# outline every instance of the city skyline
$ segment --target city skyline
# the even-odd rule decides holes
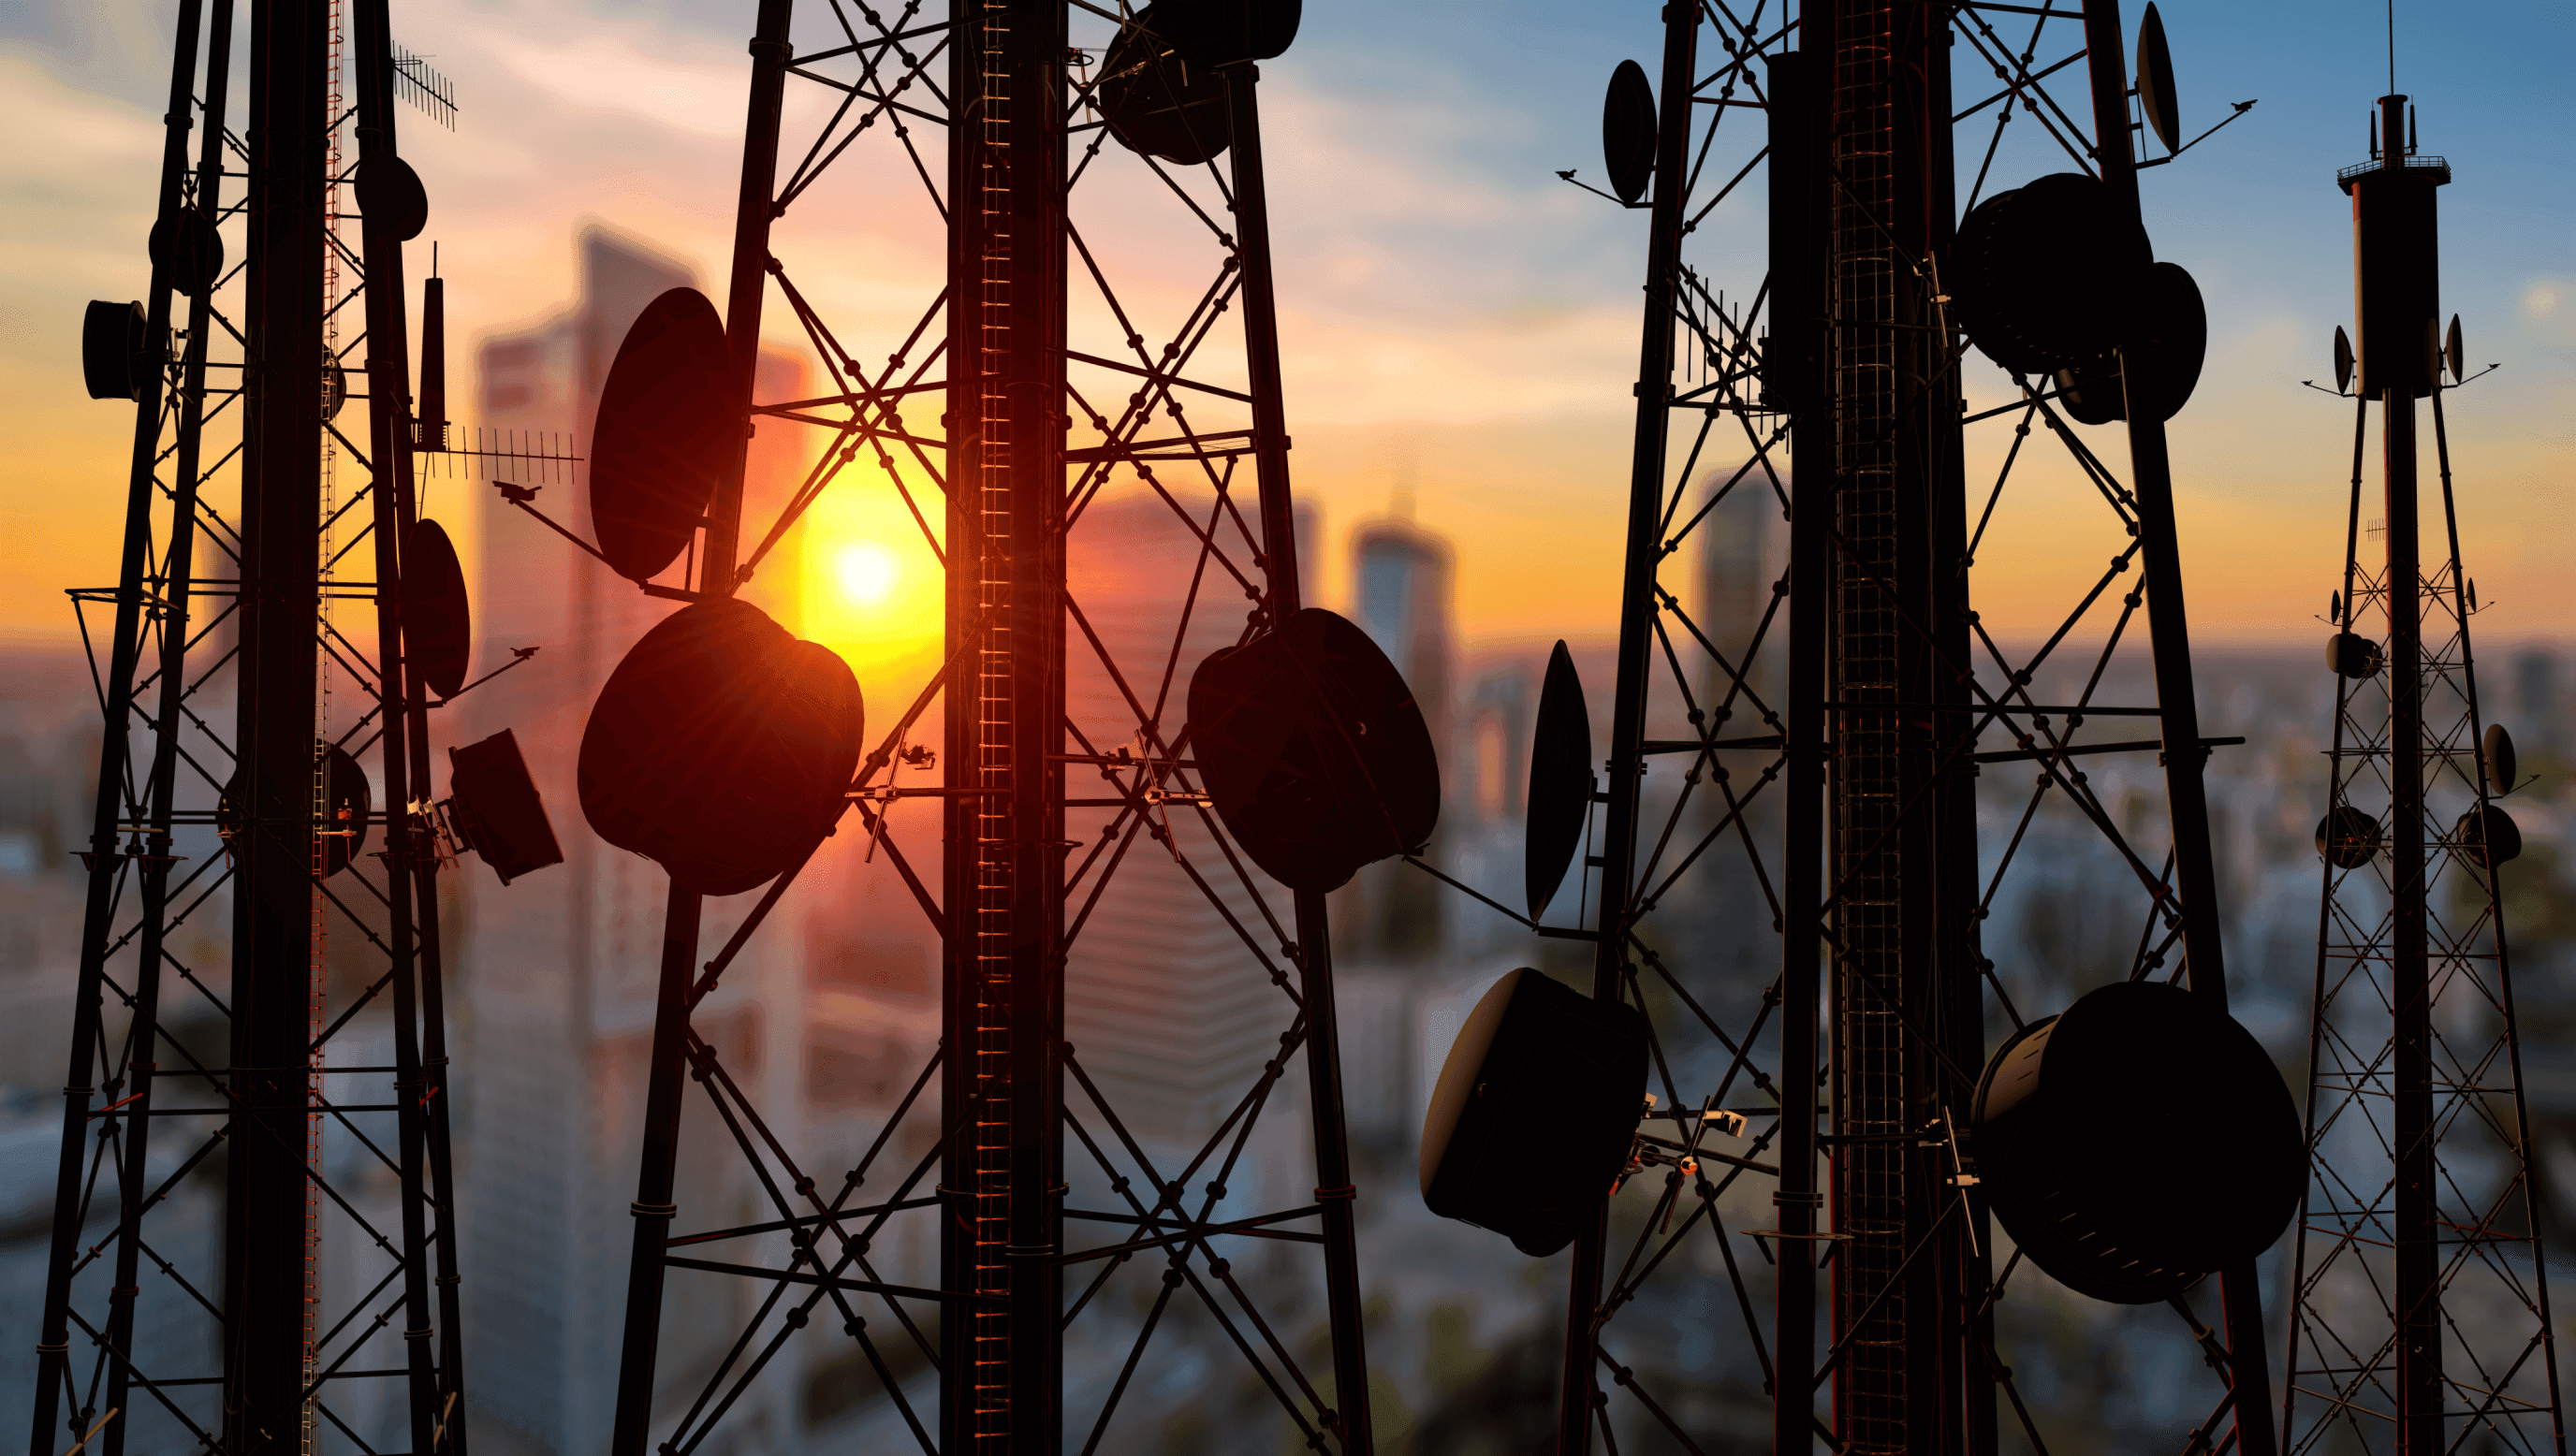
[[[236,511],[239,569],[194,570],[139,486],[130,531],[174,548],[123,600],[229,596],[241,621],[171,637],[153,736],[196,776],[139,784],[125,730],[133,626],[98,689],[108,727],[86,738],[76,652],[37,610],[110,510],[73,483],[109,409],[30,387],[0,569],[0,1003],[33,1026],[72,1025],[59,1205],[0,1228],[0,1289],[49,1258],[38,1418],[79,1437],[65,1321],[140,1249],[166,961],[231,1029],[224,1134],[295,1109],[243,1099],[283,1074],[311,1020],[304,1164],[230,1142],[226,1447],[297,1376],[287,1210],[317,1167],[374,1189],[337,1206],[362,1227],[397,1207],[426,1325],[421,1250],[445,1259],[437,1371],[493,1456],[946,1446],[1043,1422],[1198,1456],[1296,1426],[1355,1450],[1535,1449],[1552,1388],[1561,1448],[1802,1445],[1797,1399],[1831,1375],[1834,1445],[1876,1451],[1999,1448],[1979,1422],[2009,1395],[2030,1446],[2067,1456],[2169,1449],[2215,1400],[2253,1456],[2272,1414],[2258,1351],[2355,1324],[2316,1290],[2305,1240],[2181,1248],[2230,1216],[2187,1211],[2170,1259],[2124,1233],[2143,1200],[2033,1180],[2108,1153],[2167,1188],[2243,1190],[2197,1131],[2306,1082],[2313,1110],[2347,1041],[2369,1066],[2389,1010],[2400,1128],[2430,1084],[2411,1037],[2487,1034],[2423,943],[2355,949],[2344,919],[2454,917],[2489,946],[2514,1125],[2500,1143],[2381,1138],[2311,1115],[2310,1190],[2364,1184],[2399,1146],[2399,1289],[2438,1242],[2431,1177],[2525,1201],[2468,1239],[2528,1245],[2576,1180],[2576,782],[2562,732],[2566,532],[2557,162],[2526,156],[2501,120],[2535,90],[2517,53],[2475,98],[2427,63],[2421,162],[2385,153],[2366,189],[2433,188],[2458,245],[2399,273],[2356,202],[2365,373],[2431,368],[2439,318],[2464,313],[2439,476],[2448,543],[2420,528],[2400,382],[2385,402],[2388,456],[2306,375],[2348,292],[2343,207],[2317,205],[2356,35],[2438,52],[2329,9],[2268,11],[2212,44],[2217,7],[2175,7],[2187,136],[2280,79],[2266,104],[2173,167],[2150,144],[2145,224],[2210,304],[2211,366],[2173,430],[2044,422],[2019,378],[2190,337],[2101,306],[2153,290],[2145,260],[2102,252],[2052,291],[2056,206],[2114,246],[2140,214],[2101,5],[2084,16],[2101,177],[2026,185],[2064,162],[2043,94],[1978,114],[1995,9],[1806,12],[1833,60],[1775,54],[1747,22],[1669,6],[1647,372],[1632,374],[1640,221],[1555,180],[1513,180],[1570,132],[1586,162],[1605,55],[1650,53],[1644,17],[1421,3],[1319,8],[1295,57],[1272,66],[1283,349],[1249,73],[1231,70],[1233,168],[1173,178],[1139,137],[1104,8],[960,11],[889,91],[921,83],[951,129],[898,140],[902,110],[840,169],[832,203],[787,169],[751,221],[736,302],[769,298],[768,336],[735,339],[747,421],[716,390],[633,403],[628,323],[646,314],[711,358],[721,326],[733,23],[680,10],[600,13],[588,30],[471,4],[396,17],[406,47],[510,81],[453,136],[405,119],[429,183],[459,433],[520,431],[650,463],[721,455],[680,589],[634,577],[590,480],[428,454],[412,489],[401,410],[371,407],[374,582],[333,536],[347,458],[317,493],[261,453],[282,431],[300,470],[311,395],[254,386],[352,337],[338,312],[253,299],[240,470],[176,510]],[[0,29],[0,79],[79,120],[56,156],[0,170],[38,221],[0,238],[0,386],[52,297],[25,301],[10,238],[70,215],[116,151],[114,57],[149,52],[156,18],[44,8]],[[399,832],[450,774],[432,751],[510,728],[563,850],[542,882],[497,889],[502,823],[462,794],[452,821],[490,865],[417,866],[418,915],[297,896],[381,826],[387,884],[416,866]],[[2199,1003],[2115,1086],[2073,1087],[2059,1052],[2107,993]],[[788,131],[864,98],[906,36],[798,34]],[[379,591],[420,695],[356,715],[332,597]],[[407,1161],[428,1107],[436,1236],[425,1241],[414,1166],[314,1111],[354,1102],[357,1076],[388,1074]],[[353,739],[380,721],[382,814],[307,768],[305,717]],[[2398,1413],[2446,1419],[2399,1310],[2440,1307],[2483,1332],[2514,1300],[2392,1301]],[[364,1243],[304,1219],[304,1366]],[[40,1044],[0,1069],[0,1172],[44,1148]],[[347,1405],[359,1449],[434,1445],[425,1344],[409,1398]],[[79,1150],[91,1123],[133,1153],[117,1182],[134,1222],[95,1236]],[[475,607],[476,673],[543,651],[452,709],[433,621]],[[152,818],[172,852],[73,857],[67,784],[98,778],[96,850]],[[278,503],[321,502],[323,588],[306,615],[276,610],[306,557]],[[697,667],[655,676],[665,629],[771,614]],[[1779,347],[1704,355],[1698,330],[1778,298]],[[2249,1095],[2162,1095],[2225,1033]],[[1559,1026],[1514,1032],[1485,988],[1512,981],[1558,1002]],[[365,277],[402,276],[388,195],[370,191]],[[1580,819],[1574,873],[1541,911],[1548,820]],[[1013,79],[1100,81],[1091,129]],[[1474,1152],[1422,1109],[1490,1089]],[[1568,1261],[1512,1214],[1587,1208]],[[260,30],[274,104],[316,54]],[[763,858],[765,894],[704,874],[698,852]],[[161,877],[211,874],[190,944]],[[655,836],[624,834],[611,801],[668,791]],[[430,1095],[410,1099],[415,983],[426,990]],[[2416,980],[2376,1000],[2331,991],[2381,961]],[[2457,673],[2459,708],[2419,721],[2420,674]],[[402,329],[390,287],[362,288],[367,338]],[[1955,240],[1947,205],[2028,187]],[[1737,461],[1796,430],[1795,481]],[[1484,1204],[1442,1204],[1464,1156],[1483,1160]],[[1684,97],[1682,49],[1727,60]],[[112,941],[138,869],[144,930]]]

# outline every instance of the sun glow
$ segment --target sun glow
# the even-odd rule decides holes
[[[837,581],[842,597],[856,607],[878,607],[885,603],[901,582],[902,568],[896,555],[879,542],[863,540],[841,547],[837,560]]]
[[[848,659],[874,701],[882,689],[908,699],[923,676],[937,667],[942,636],[944,573],[920,527],[893,484],[876,470],[857,465],[843,470],[808,511],[798,528],[803,536],[805,634]]]

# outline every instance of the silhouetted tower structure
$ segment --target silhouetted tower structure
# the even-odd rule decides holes
[[[2324,869],[2307,1115],[2312,1174],[2300,1227],[2284,1425],[2293,1452],[2356,1450],[2427,1456],[2471,1445],[2513,1453],[2565,1451],[2500,884],[2501,866],[2521,850],[2519,830],[2497,800],[2517,787],[2510,735],[2483,717],[2471,649],[2475,583],[2464,574],[2441,395],[2464,381],[2460,327],[2440,328],[2437,189],[2452,180],[2446,159],[2420,154],[2407,96],[2379,98],[2369,160],[2337,174],[2354,216],[2356,341],[2336,330],[2337,387],[2357,400],[2346,562],[2334,605],[2328,664],[2339,680],[2327,812],[2316,833]],[[2429,538],[2420,472],[2417,400],[2428,401],[2440,490],[2439,534]],[[2365,441],[2372,406],[2380,410],[2383,519],[2363,534]]]
[[[1574,1242],[1555,1449],[1570,1456],[1607,1431],[1655,1429],[1692,1444],[1647,1337],[1622,1317],[1670,1298],[1689,1244],[1714,1238],[1774,1417],[1773,1450],[1986,1455],[2005,1420],[2046,1449],[1996,1344],[1993,1304],[2030,1263],[2097,1298],[2173,1305],[2222,1385],[2194,1444],[2273,1456],[2269,1382],[2251,1257],[2287,1223],[2296,1120],[2276,1069],[2228,1018],[2203,774],[2163,424],[2190,395],[2206,330],[2195,288],[2147,248],[2136,174],[2180,151],[2161,23],[2147,10],[2134,91],[2114,0],[2026,13],[1817,0],[1786,16],[1668,5],[1660,82],[1623,66],[1605,107],[1605,149],[1616,199],[1647,212],[1646,294],[1614,709],[1601,792],[1603,914],[1579,933],[1595,943],[1594,997],[1635,1007],[1649,1029],[1649,1101],[1621,1183],[1659,1194],[1616,1196]],[[2112,913],[2145,921],[2125,974],[2087,995],[2144,996],[2229,1052],[2275,1100],[2263,1213],[2218,1212],[2229,1237],[2171,1259],[2106,1233],[2119,1204],[2094,1185],[2071,1223],[2032,1215],[2030,1176],[2074,1178],[2070,1136],[2015,1143],[2009,1098],[1988,1095],[2011,1053],[2086,1023],[2011,1004],[1980,928],[2051,801],[2097,832],[2138,893]],[[2035,488],[2014,468],[2053,434],[2100,505],[2108,566],[2029,647],[2004,641],[1978,616],[1978,554],[1997,518]],[[1721,856],[1741,854],[1782,938],[1778,977],[1766,987],[1719,977],[1672,916]],[[1739,491],[1770,502],[1788,522],[1789,571],[1752,611],[1667,568]],[[1767,158],[1770,269],[1759,285],[1723,290],[1684,254],[1711,210],[1754,191]],[[2158,754],[2167,843],[2137,842],[2089,783],[2089,754]],[[1744,1178],[1770,1188],[1774,1227],[1732,1229],[1718,1200]],[[1961,374],[1970,361],[2001,367],[2009,402],[1969,413]],[[2129,468],[2116,472],[2072,427],[2125,420]],[[1978,800],[2003,792],[2020,823],[2001,847],[1978,842]],[[2135,1089],[2113,1088],[2068,1117],[2138,1118]],[[2091,131],[2047,80],[2070,71],[2088,83]],[[2226,1185],[2218,1170],[2166,1164],[2157,1182]],[[2018,1252],[1997,1260],[1988,1217],[2016,1222]],[[2017,116],[2039,133],[2018,150],[2002,146]],[[2183,1297],[2213,1272],[2216,1299]],[[2008,1039],[1982,1079],[1994,1028]]]
[[[833,816],[851,808],[870,849],[896,867],[945,943],[943,1042],[837,1188],[811,1177],[690,1022],[690,1012],[794,882],[811,848],[775,875],[722,951],[701,961],[702,890],[674,874],[663,946],[615,1432],[615,1456],[695,1447],[807,1325],[863,1355],[906,1435],[926,1451],[1115,1449],[1112,1422],[1172,1300],[1196,1304],[1321,1449],[1371,1449],[1323,896],[1259,879],[1211,811],[1186,721],[1192,624],[1222,612],[1238,643],[1272,629],[1300,608],[1255,91],[1255,62],[1279,54],[1292,34],[1259,6],[1178,7],[1162,31],[1059,0],[959,0],[942,19],[827,0],[806,9],[802,44],[788,0],[763,0],[758,17],[721,374],[732,422],[787,416],[833,431],[801,491],[763,535],[743,529],[740,448],[725,448],[706,502],[667,519],[696,548],[676,585],[656,579],[671,557],[625,573],[688,613],[723,603],[826,488],[901,495],[947,583],[944,668],[873,739]],[[1066,959],[1112,875],[1182,874],[1241,943],[1237,970],[1277,988],[1278,1046],[1202,1145],[1171,1166],[1131,1134],[1065,1039]],[[857,173],[880,209],[918,183],[947,242],[946,288],[864,363],[856,322],[834,318],[799,274],[840,247],[795,231],[800,199]],[[1163,502],[1194,541],[1189,571],[1161,583],[1169,623],[1151,657],[1121,660],[1066,586],[1069,555],[1118,548],[1082,526],[1103,492]],[[755,1278],[758,1297],[731,1350],[686,1400],[657,1405],[662,1290],[671,1269]],[[705,1229],[675,1180],[683,1094],[700,1084],[774,1205],[766,1222]],[[1084,220],[1082,179],[1124,167],[1213,253],[1206,281],[1179,282],[1166,256],[1132,281],[1114,272],[1115,243],[1164,217],[1129,205]],[[1064,1342],[1120,1318],[1102,1289],[1138,1260],[1162,1273],[1108,1386],[1067,1393]],[[748,368],[772,297],[818,355],[830,381],[819,399],[755,400]],[[1247,1203],[1233,1184],[1262,1184],[1279,1090],[1303,1070],[1313,1170],[1284,1207]],[[1331,1329],[1331,1384],[1303,1372],[1276,1320],[1289,1308]],[[822,80],[833,108],[810,143],[781,135],[784,90]],[[938,805],[942,865],[916,869],[926,828],[901,810],[907,797]],[[898,1266],[904,1229],[934,1227],[935,1264]],[[902,1370],[937,1369],[939,1409],[916,1411]],[[1115,714],[1078,710],[1069,677],[1112,686]],[[604,402],[591,487],[597,520],[613,434]],[[695,1256],[716,1240],[760,1240],[768,1255]],[[1283,1272],[1302,1244],[1322,1258],[1306,1273]],[[917,1113],[931,1135],[895,1139]]]
[[[113,609],[97,667],[106,717],[79,972],[31,1451],[198,1445],[246,1456],[381,1443],[464,1451],[437,909],[442,843],[416,801],[430,798],[425,708],[460,689],[466,653],[461,580],[443,534],[416,516],[402,247],[427,216],[418,179],[395,152],[396,88],[439,115],[453,111],[442,82],[390,45],[384,3],[260,3],[250,8],[248,142],[229,128],[235,6],[187,0],[178,19],[148,305],[92,304],[82,355],[92,396],[136,402],[121,578],[115,589],[74,591],[76,604]],[[189,963],[181,928],[229,907],[229,966]],[[196,1259],[195,1195],[221,1169],[220,1256]],[[183,1029],[208,1007],[227,1029],[221,1049]],[[357,379],[369,404],[364,434],[342,412]],[[372,626],[332,618],[335,600],[373,607]]]

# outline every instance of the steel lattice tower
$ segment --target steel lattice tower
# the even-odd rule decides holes
[[[688,1020],[803,868],[774,880],[724,948],[701,964],[698,896],[674,887],[666,924],[615,1438],[617,1456],[698,1449],[808,1325],[854,1346],[924,1451],[1116,1450],[1112,1419],[1175,1299],[1215,1325],[1306,1438],[1324,1450],[1371,1450],[1324,899],[1257,878],[1218,825],[1198,780],[1179,694],[1206,648],[1246,641],[1300,606],[1253,63],[1194,66],[1158,40],[1112,18],[1059,0],[960,0],[944,19],[833,0],[809,8],[800,42],[788,0],[762,0],[757,25],[726,333],[747,418],[797,420],[832,432],[790,505],[758,539],[743,532],[740,454],[708,515],[698,573],[652,593],[689,601],[732,592],[829,489],[900,495],[946,582],[945,664],[875,742],[848,797],[860,831],[895,867],[944,943],[942,1041],[837,1188],[817,1182]],[[1221,1124],[1175,1165],[1142,1144],[1066,1037],[1067,964],[1109,888],[1162,876],[1227,931],[1232,975],[1269,987],[1278,1035],[1249,1084],[1228,1092]],[[946,245],[946,287],[877,344],[825,302],[839,240],[794,227],[835,189],[885,209],[917,182]],[[759,1297],[712,1374],[657,1407],[663,1288],[673,1268],[750,1277]],[[1104,492],[1124,492],[1189,542],[1177,563],[1152,558],[1145,649],[1086,612],[1067,561],[1122,549]],[[702,1085],[775,1217],[742,1227],[699,1228],[675,1176],[683,1093]],[[1302,1071],[1314,1145],[1312,1197],[1242,1216],[1220,1206]],[[821,359],[831,385],[812,400],[754,400],[751,365],[773,299]],[[1110,139],[1102,88],[1125,85],[1180,97],[1162,118],[1202,160],[1143,159]],[[1205,281],[1176,285],[1169,261],[1125,280],[1108,246],[1126,229],[1176,226],[1205,252]],[[1067,1394],[1066,1339],[1108,1326],[1115,1377]],[[944,863],[925,875],[898,806],[909,797],[937,801]],[[1332,1373],[1303,1371],[1278,1320],[1291,1311],[1330,1329]],[[1162,1276],[1131,1328],[1109,1313],[1116,1271],[1140,1260]],[[906,1277],[889,1252],[925,1220],[936,1226],[937,1263]],[[1082,215],[1084,198],[1131,182],[1167,210]],[[908,1361],[937,1371],[938,1410],[918,1412],[899,1372]],[[936,1124],[926,1153],[890,1152],[914,1115]],[[764,1252],[711,1262],[683,1249],[748,1239]],[[871,140],[891,162],[892,181],[867,182]]]
[[[404,646],[400,548],[417,516],[401,242],[420,226],[368,207],[354,251],[336,224],[358,214],[352,168],[408,176],[394,145],[395,63],[381,0],[340,5],[263,0],[250,9],[247,135],[229,125],[235,6],[186,0],[179,11],[148,300],[131,362],[137,403],[120,584],[71,594],[82,610],[111,609],[104,642],[90,638],[106,720],[89,873],[31,1451],[188,1443],[237,1456],[365,1444],[350,1422],[402,1428],[412,1451],[464,1451],[435,853],[411,803],[428,795],[427,689]],[[186,948],[230,897],[230,976]],[[370,749],[379,754],[377,806],[348,781]],[[355,105],[340,96],[344,26],[354,20]],[[353,440],[341,403],[367,398],[367,431]],[[372,628],[333,619],[333,602],[373,608]],[[332,321],[364,292],[348,347]],[[220,1220],[202,1176],[223,1170]],[[363,1186],[383,1174],[395,1185],[390,1199]]]
[[[2340,172],[2356,231],[2358,362],[2354,444],[2345,569],[2335,600],[2337,699],[2329,785],[2307,1116],[2312,1179],[2300,1222],[2284,1424],[2292,1451],[2448,1452],[2466,1447],[2557,1453],[2565,1448],[2499,877],[2520,840],[2498,799],[2514,790],[2510,752],[2488,755],[2471,647],[2475,586],[2464,574],[2442,397],[2463,372],[2455,321],[2445,384],[2439,319],[2435,189],[2452,180],[2447,160],[2417,154],[2406,96],[2380,99],[2372,161]],[[2374,403],[2381,415],[2384,557],[2370,562],[2362,526],[2367,425]],[[2428,401],[2441,491],[2439,537],[2427,542],[2416,399]]]
[[[1629,1422],[1696,1449],[1634,1323],[1712,1241],[1775,1410],[1773,1449],[1991,1453],[2006,1419],[2046,1450],[1998,1345],[1993,1312],[2023,1260],[1996,1261],[1984,1200],[1961,1150],[1989,1034],[2038,1014],[2006,997],[1979,922],[2033,867],[2024,840],[2045,804],[2071,809],[2134,879],[2135,901],[2109,913],[2142,924],[2125,978],[2175,980],[2222,1009],[2226,997],[2202,771],[2208,752],[2194,699],[2163,424],[2132,421],[2127,471],[2115,471],[2074,428],[2056,381],[2012,375],[2013,402],[1968,415],[1959,372],[1968,353],[1943,276],[1958,216],[2011,182],[2006,123],[2025,117],[2042,158],[2105,184],[2115,219],[2140,217],[2125,48],[2117,3],[2023,11],[1818,0],[1794,14],[1692,3],[1665,6],[1636,431],[1608,788],[1594,991],[1647,1013],[1654,1098],[1627,1180],[1661,1192],[1613,1198],[1604,1222],[1576,1242],[1556,1449],[1574,1453]],[[2046,478],[2034,460],[2052,435],[2099,511],[2108,565],[2032,649],[2001,643],[1977,615],[1979,547]],[[2221,1381],[2193,1446],[2267,1456],[2274,1449],[2260,1311],[2250,1265],[2226,1271],[2210,1317],[2173,1303]],[[1786,523],[1787,572],[1743,604],[1681,579],[1685,552],[1725,512]],[[1744,194],[1767,159],[1769,275],[1731,300],[1685,251],[1710,213]],[[2087,775],[2089,754],[2158,754],[2165,814],[2142,838],[2106,806]],[[1708,940],[1767,918],[1782,936],[1776,972],[1729,981],[1694,968]],[[1770,1192],[1776,1228],[1730,1228],[1719,1203],[1744,1179]],[[1980,801],[2014,827],[2005,844],[1979,843]],[[2053,94],[2047,80],[2072,66],[2090,98]],[[1999,764],[2037,772],[2027,792],[2002,787]],[[2123,675],[2145,677],[2143,703],[2116,688]]]

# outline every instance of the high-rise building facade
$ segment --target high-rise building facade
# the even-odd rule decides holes
[[[434,489],[478,492],[480,569],[474,592],[478,674],[507,660],[506,650],[535,646],[538,655],[459,701],[452,743],[513,730],[552,819],[567,862],[503,886],[469,859],[457,974],[460,1057],[459,1196],[465,1233],[467,1349],[479,1439],[550,1456],[604,1448],[613,1406],[630,1237],[626,1210],[634,1191],[665,894],[660,867],[602,843],[583,822],[574,779],[579,744],[592,700],[628,648],[675,606],[644,595],[477,481],[437,482]],[[450,438],[565,443],[586,458],[601,392],[628,326],[659,294],[698,283],[692,268],[596,225],[579,234],[581,296],[575,305],[531,328],[486,339],[477,351],[476,420]],[[791,923],[767,929],[695,1022],[738,1079],[796,1110],[800,948]],[[714,1119],[692,1106],[684,1123],[680,1197],[691,1219],[753,1214],[753,1190]],[[663,1366],[675,1385],[721,1353],[739,1292],[718,1281],[674,1278],[666,1311]],[[801,479],[795,428],[772,423],[754,443],[746,487],[754,518]],[[535,507],[585,540],[593,536],[582,476],[541,486]],[[745,595],[794,627],[792,571],[767,569]],[[763,353],[759,397],[794,398],[801,365],[792,355]],[[707,945],[720,944],[757,896],[710,902]],[[784,1372],[769,1396],[783,1425],[792,1375]],[[493,461],[489,474],[508,480],[515,467]]]

